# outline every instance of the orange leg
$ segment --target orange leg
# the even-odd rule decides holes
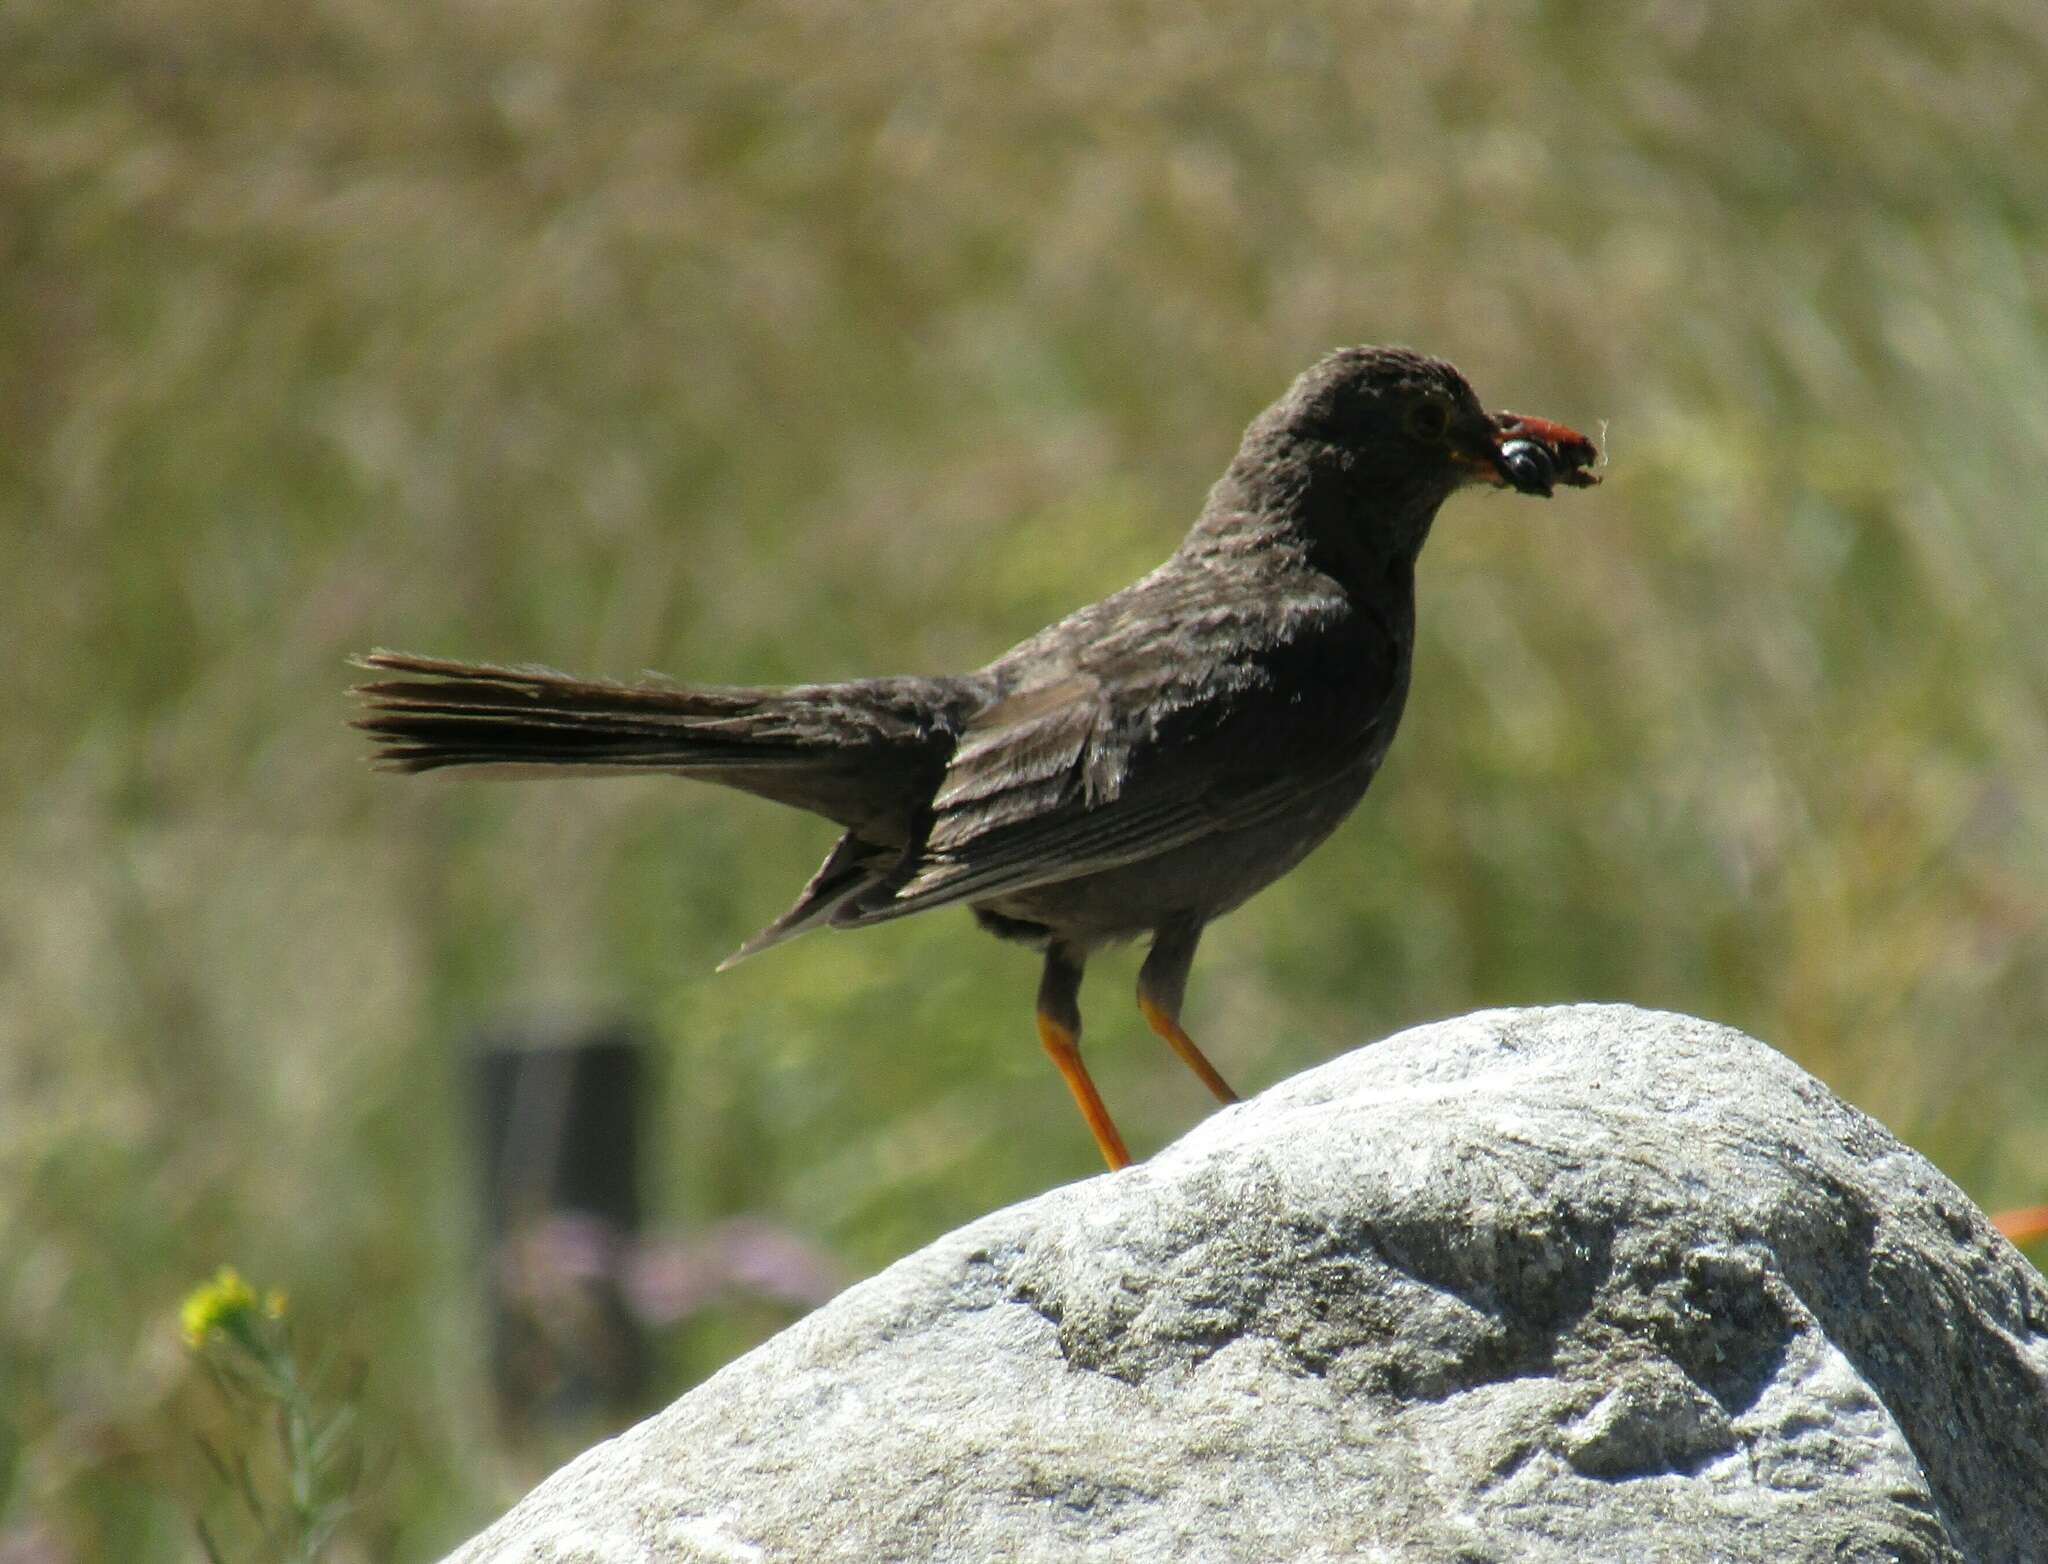
[[[1130,1165],[1132,1159],[1082,1060],[1076,1031],[1041,1010],[1036,1019],[1042,1044],[1065,1080],[1109,1169],[1114,1172]]]
[[[1190,917],[1165,922],[1155,931],[1152,946],[1138,976],[1137,995],[1141,1012],[1152,1031],[1166,1042],[1220,1102],[1228,1105],[1240,1100],[1178,1022],[1187,979],[1203,927]]]
[[[2024,1245],[2035,1243],[2048,1236],[2048,1204],[2000,1212],[1993,1217],[1994,1226],[2013,1243]]]
[[[1181,1026],[1177,1019],[1147,994],[1141,993],[1138,1000],[1141,1011],[1150,1029],[1168,1044],[1220,1102],[1228,1105],[1241,1100]]]

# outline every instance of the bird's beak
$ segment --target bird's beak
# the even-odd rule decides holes
[[[1454,451],[1454,460],[1467,471],[1471,480],[1549,497],[1557,483],[1586,488],[1601,482],[1599,474],[1589,470],[1600,454],[1592,441],[1567,426],[1532,416],[1499,411],[1488,416],[1488,428],[1470,444]]]

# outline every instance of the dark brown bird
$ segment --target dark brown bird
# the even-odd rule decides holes
[[[586,682],[535,667],[496,667],[376,651],[362,665],[409,676],[360,687],[383,767],[408,773],[451,767],[670,772],[743,790],[835,820],[845,831],[794,905],[725,963],[819,926],[857,927],[964,901],[989,931],[1045,951],[1037,1027],[1111,1169],[1131,1159],[1080,1058],[1079,988],[1088,955],[1102,945],[1150,935],[1137,993],[1145,1020],[1224,1103],[1236,1096],[1179,1024],[1185,984],[1203,927],[1291,869],[1355,807],[1387,751],[1408,693],[1415,622],[1414,566],[1439,506],[1458,488],[1476,482],[1548,496],[1555,484],[1592,485],[1593,443],[1560,424],[1487,410],[1451,365],[1405,349],[1354,347],[1326,355],[1256,419],[1180,548],[1148,576],[1034,635],[976,673],[773,688]]]

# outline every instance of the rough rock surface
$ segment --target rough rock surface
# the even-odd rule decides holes
[[[1587,1006],[1485,1013],[1410,1031],[1327,1064],[1222,1113],[1136,1170],[1063,1188],[965,1227],[858,1286],[636,1428],[563,1469],[456,1556],[464,1561],[1183,1560],[2048,1560],[2048,1287],[1948,1179],[1780,1055],[1737,1032],[1680,1016]]]

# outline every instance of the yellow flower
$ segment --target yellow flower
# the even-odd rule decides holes
[[[188,1345],[196,1349],[215,1331],[245,1329],[258,1304],[256,1293],[232,1266],[222,1266],[211,1280],[192,1291],[183,1301],[180,1311],[182,1330]],[[282,1295],[273,1294],[271,1312],[274,1316],[282,1310]]]

